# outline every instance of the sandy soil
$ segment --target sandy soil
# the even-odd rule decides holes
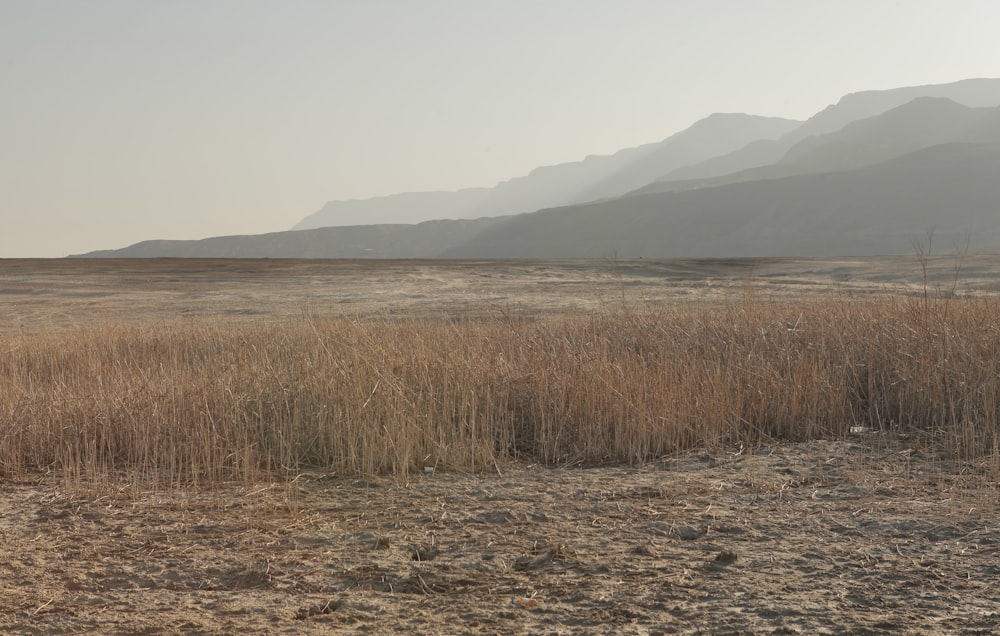
[[[403,634],[936,633],[992,634],[1000,630],[1000,538],[996,484],[984,483],[973,467],[951,467],[901,443],[872,437],[679,457],[644,467],[550,468],[519,466],[489,475],[421,474],[407,482],[305,474],[290,486],[233,487],[220,492],[141,493],[131,497],[73,498],[49,480],[0,484],[0,632],[24,634],[339,633]]]

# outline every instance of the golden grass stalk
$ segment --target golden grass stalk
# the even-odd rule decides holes
[[[579,317],[463,321],[318,318],[250,323],[175,324],[81,329],[70,333],[3,336],[0,345],[0,470],[7,474],[38,470],[61,471],[70,480],[108,478],[156,487],[289,475],[314,468],[341,473],[404,473],[432,465],[442,469],[480,471],[517,458],[550,463],[641,462],[683,449],[842,436],[854,425],[921,435],[957,461],[980,461],[997,473],[1000,360],[1000,307],[995,299],[951,299],[928,302],[889,298],[769,304],[752,299],[723,307],[611,310]]]

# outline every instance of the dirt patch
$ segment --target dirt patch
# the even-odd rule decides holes
[[[291,485],[226,488],[214,493],[181,491],[84,499],[67,495],[51,481],[0,483],[0,631],[7,633],[185,633],[656,634],[679,633],[995,633],[1000,627],[1000,538],[996,484],[984,482],[974,466],[950,466],[931,455],[876,437],[674,457],[643,467],[553,468],[518,466],[488,475],[423,473],[405,481],[305,474]]]

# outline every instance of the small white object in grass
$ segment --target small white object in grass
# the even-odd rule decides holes
[[[434,468],[433,466],[427,466],[425,467],[424,468],[424,472],[430,474],[428,473],[433,473],[435,469]]]

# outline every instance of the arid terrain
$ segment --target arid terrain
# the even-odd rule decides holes
[[[996,452],[977,462],[956,461],[913,435],[856,427],[841,438],[739,445],[673,454],[635,465],[553,465],[516,461],[476,473],[437,469],[400,476],[344,474],[315,469],[286,480],[150,489],[125,481],[89,490],[53,470],[0,477],[0,632],[16,634],[302,634],[306,633],[539,634],[801,633],[806,634],[988,634],[1000,632],[1000,536]],[[589,312],[609,307],[736,302],[749,295],[769,304],[814,295],[851,299],[882,294],[995,295],[1000,256],[930,258],[926,273],[917,258],[823,260],[559,262],[0,260],[0,334],[59,333],[106,324],[243,321],[307,314],[389,319],[400,316],[459,319]]]
[[[4,313],[3,329],[57,329],[124,321],[159,321],[315,314],[367,317],[395,316],[464,317],[595,311],[610,307],[690,302],[738,302],[747,291],[778,300],[836,293],[842,298],[889,293],[922,293],[925,281],[917,256],[879,258],[809,259],[744,259],[592,261],[581,260],[545,261],[267,260],[188,259],[0,260],[0,308]],[[926,284],[933,291],[978,294],[1000,292],[1000,257],[987,255],[929,257]]]
[[[1000,548],[995,485],[982,483],[974,471],[960,474],[902,445],[871,439],[786,445],[744,453],[674,457],[646,467],[551,468],[520,466],[489,475],[421,474],[404,483],[389,479],[310,475],[288,487],[268,484],[213,493],[147,493],[135,499],[74,499],[46,480],[3,484],[1,631],[8,633],[195,633],[656,634],[679,633],[995,633],[1000,626],[997,604]]]

